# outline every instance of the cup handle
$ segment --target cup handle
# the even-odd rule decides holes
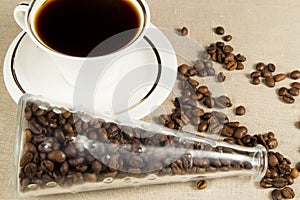
[[[17,24],[25,31],[26,31],[25,18],[26,12],[28,11],[29,7],[29,3],[25,2],[22,2],[20,3],[15,7],[14,12],[14,18]]]

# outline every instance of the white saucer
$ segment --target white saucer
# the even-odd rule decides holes
[[[161,105],[171,92],[176,80],[177,72],[177,57],[171,44],[164,34],[156,27],[152,25],[143,40],[135,48],[138,51],[131,51],[127,54],[115,59],[107,71],[107,76],[96,83],[97,85],[91,95],[92,100],[88,103],[93,102],[93,110],[96,114],[104,112],[112,112],[116,114],[130,116],[130,118],[139,119],[149,114],[156,108]],[[73,105],[78,105],[78,96],[82,96],[90,91],[83,91],[68,84],[49,56],[32,42],[26,33],[22,32],[14,39],[9,48],[5,58],[3,71],[5,84],[8,91],[15,102],[25,93],[41,95],[64,104]],[[118,79],[111,78],[109,74],[116,73],[121,69],[114,66],[122,65],[127,71]],[[80,100],[80,103],[90,100]]]

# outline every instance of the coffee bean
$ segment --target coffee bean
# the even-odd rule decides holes
[[[215,33],[219,35],[223,35],[225,32],[224,28],[221,26],[219,26],[215,28]]]
[[[286,78],[286,74],[282,73],[280,74],[278,74],[273,77],[275,81],[275,82],[279,82],[285,79]]]
[[[261,77],[261,72],[257,71],[255,71],[251,73],[250,76],[252,78],[257,78]]]
[[[219,48],[222,48],[226,45],[224,44],[226,43],[222,42],[218,41],[220,42],[216,42],[216,45],[219,49],[216,50],[218,51],[219,50],[219,53],[221,53],[221,49]]]
[[[273,187],[272,181],[268,179],[264,178],[260,181],[260,186],[264,188],[269,188]]]
[[[207,182],[204,180],[199,180],[197,183],[197,188],[200,190],[202,190],[206,188],[207,186]]]
[[[84,176],[85,181],[90,182],[96,182],[97,180],[97,175],[94,173],[85,173]]]
[[[278,91],[278,95],[281,96],[283,96],[287,94],[288,93],[288,89],[285,87],[281,87]]]
[[[299,172],[296,168],[292,168],[291,171],[290,176],[294,179],[298,178],[299,174]]]
[[[262,62],[258,62],[260,63],[257,63],[255,67],[257,71],[261,71],[265,69],[265,64]]]
[[[201,122],[198,127],[198,131],[201,132],[206,132],[207,128],[208,128],[208,124],[204,122]]]
[[[235,61],[235,55],[233,53],[229,53],[225,56],[224,61],[225,65],[226,64],[232,61]]]
[[[293,189],[289,187],[284,187],[286,188],[282,189],[281,193],[284,198],[287,199],[293,199],[295,196],[294,190]]]
[[[290,78],[295,80],[300,78],[300,71],[299,70],[295,70],[290,73]]]
[[[204,105],[208,108],[213,108],[215,104],[214,98],[210,97],[206,97],[204,101],[203,102]]]
[[[192,112],[193,116],[199,117],[204,115],[204,113],[205,113],[203,109],[197,108],[193,109]]]
[[[32,116],[32,112],[30,107],[25,107],[24,113],[24,117],[26,120],[30,120]]]
[[[198,92],[206,96],[210,96],[210,92],[207,86],[200,86],[197,90]]]
[[[48,173],[53,171],[54,169],[54,163],[48,160],[45,160],[41,162],[41,168],[44,172]]]
[[[184,64],[180,65],[178,68],[178,72],[183,75],[187,74],[187,73],[189,69],[188,65]]]
[[[275,81],[273,77],[266,77],[265,82],[267,86],[272,88],[275,87]]]
[[[299,96],[300,91],[299,90],[299,89],[293,87],[289,89],[288,92],[290,94],[293,96]]]
[[[187,27],[183,27],[181,30],[182,37],[183,36],[187,36],[189,31],[188,32],[188,28]]]
[[[236,128],[234,132],[234,138],[236,139],[240,139],[245,135],[247,134],[248,130],[245,126],[241,126],[237,128]]]
[[[202,59],[205,60],[209,60],[211,57],[209,53],[208,55],[208,53],[204,51],[202,54]],[[202,61],[201,62],[202,64]],[[203,69],[203,68],[202,67],[202,69]]]
[[[239,62],[237,62],[237,66],[236,70],[243,70],[245,68],[243,63]]]
[[[292,87],[297,89],[300,90],[300,82],[293,82],[291,85]]]
[[[34,163],[27,163],[29,164],[25,165],[24,169],[24,173],[26,177],[30,178],[34,177],[37,173],[37,165]]]
[[[234,51],[233,47],[229,45],[225,45],[223,48],[224,53],[230,53]]]
[[[237,67],[237,63],[235,61],[231,61],[226,64],[226,69],[229,69],[227,70],[232,71],[236,69]]]
[[[257,85],[261,84],[260,83],[260,79],[258,78],[253,78],[252,80],[252,84]]]
[[[261,71],[261,76],[265,78],[270,77],[272,77],[272,72],[269,71],[265,69]]]
[[[294,179],[289,175],[284,175],[286,176],[282,176],[287,180],[288,184],[289,185],[295,184],[294,183]]]
[[[199,82],[193,79],[188,79],[189,84],[193,87],[197,87],[199,84]]]
[[[278,142],[276,138],[271,138],[267,140],[266,143],[269,149],[274,149],[278,146]]]
[[[271,194],[272,198],[272,200],[282,200],[282,196],[281,191],[282,190],[274,189]]]
[[[283,97],[283,101],[286,103],[291,104],[295,102],[295,100],[293,96],[289,94],[285,94]]]
[[[274,155],[272,155],[268,157],[268,163],[269,167],[274,167],[279,163],[277,157]]]
[[[245,62],[246,61],[246,57],[245,56],[241,54],[237,54],[236,56],[236,60],[239,62]]]
[[[272,184],[274,188],[283,188],[284,187],[288,184],[286,179],[280,177],[278,178],[273,179]]]
[[[235,115],[240,115],[240,116],[245,114],[246,112],[246,110],[244,106],[238,106],[236,109],[235,113],[237,114]]]
[[[30,163],[33,158],[33,154],[29,152],[27,153],[26,153],[21,157],[20,162],[20,167],[23,167],[29,163]]]
[[[223,40],[227,42],[231,41],[232,40],[232,36],[231,35],[227,35],[223,37]]]
[[[54,150],[50,152],[49,152],[47,156],[47,158],[51,161],[55,162],[59,162],[60,163],[65,161],[66,157],[66,155],[60,150]]]
[[[217,77],[218,81],[220,82],[224,82],[226,78],[226,77],[223,72],[220,72]]]
[[[232,128],[228,126],[224,126],[221,132],[221,135],[225,137],[232,137],[234,133],[234,130]]]
[[[276,70],[276,66],[272,63],[269,63],[267,66],[268,71],[273,72],[277,71]]]

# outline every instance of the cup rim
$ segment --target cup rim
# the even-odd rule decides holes
[[[141,7],[143,11],[144,23],[144,25],[141,31],[137,37],[132,41],[130,43],[123,47],[111,53],[106,54],[104,55],[89,57],[83,57],[68,55],[55,50],[48,47],[41,42],[33,31],[31,27],[31,24],[29,20],[29,15],[34,5],[37,1],[38,0],[32,0],[29,5],[29,8],[26,13],[25,17],[25,21],[26,31],[29,36],[31,39],[37,46],[45,51],[50,54],[61,58],[75,60],[81,61],[86,60],[93,60],[110,58],[122,53],[139,42],[141,41],[141,40],[145,35],[148,28],[150,28],[150,23],[151,19],[150,10],[148,5],[145,0],[133,0],[138,2]]]

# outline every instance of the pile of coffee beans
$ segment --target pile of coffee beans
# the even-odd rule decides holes
[[[225,68],[230,71],[237,70],[243,70],[245,65],[242,63],[246,61],[246,57],[244,55],[240,54],[236,54],[236,55],[233,53],[234,49],[232,46],[228,45],[223,42],[219,41],[220,42],[212,43],[206,50],[209,55],[210,55],[212,60],[221,64],[224,65]],[[224,28],[220,26],[219,26],[215,28],[215,33],[219,35],[223,35],[225,32]],[[228,42],[232,40],[232,36],[231,35],[227,35],[223,37],[224,42]]]
[[[261,82],[260,78],[262,78],[267,86],[272,88],[275,87],[275,83],[278,82],[282,81],[287,78],[285,73],[279,73],[274,75],[272,74],[276,71],[276,67],[273,63],[265,64],[262,62],[260,62],[256,64],[256,71],[255,71],[250,74],[250,78],[252,79],[252,83],[255,85],[261,84],[259,83]]]
[[[223,152],[235,154],[235,150],[226,147],[226,149],[221,147],[214,148],[209,144],[183,139],[182,138],[157,132],[150,132],[143,129],[127,126],[119,125],[114,122],[92,117],[86,114],[79,112],[71,112],[63,108],[52,107],[45,102],[35,101],[28,101],[24,110],[24,117],[27,123],[23,135],[24,139],[23,149],[19,163],[20,167],[19,177],[20,181],[20,190],[24,192],[39,188],[46,188],[58,186],[69,187],[76,184],[80,184],[88,182],[110,182],[114,179],[121,179],[125,177],[134,177],[139,178],[154,174],[157,176],[167,176],[187,174],[198,176],[202,174],[221,172],[225,172],[231,170],[250,170],[254,167],[247,161],[241,161],[234,159],[234,157],[220,159],[207,157],[210,154],[198,156],[190,152],[201,150],[213,152]],[[202,181],[198,187],[203,190],[206,186],[206,182]],[[202,111],[198,110],[197,112],[193,112],[195,116],[200,116]],[[164,117],[161,120],[169,121],[168,117]],[[181,122],[173,121],[179,124],[175,124],[179,126]],[[212,113],[210,118],[214,116]]]

